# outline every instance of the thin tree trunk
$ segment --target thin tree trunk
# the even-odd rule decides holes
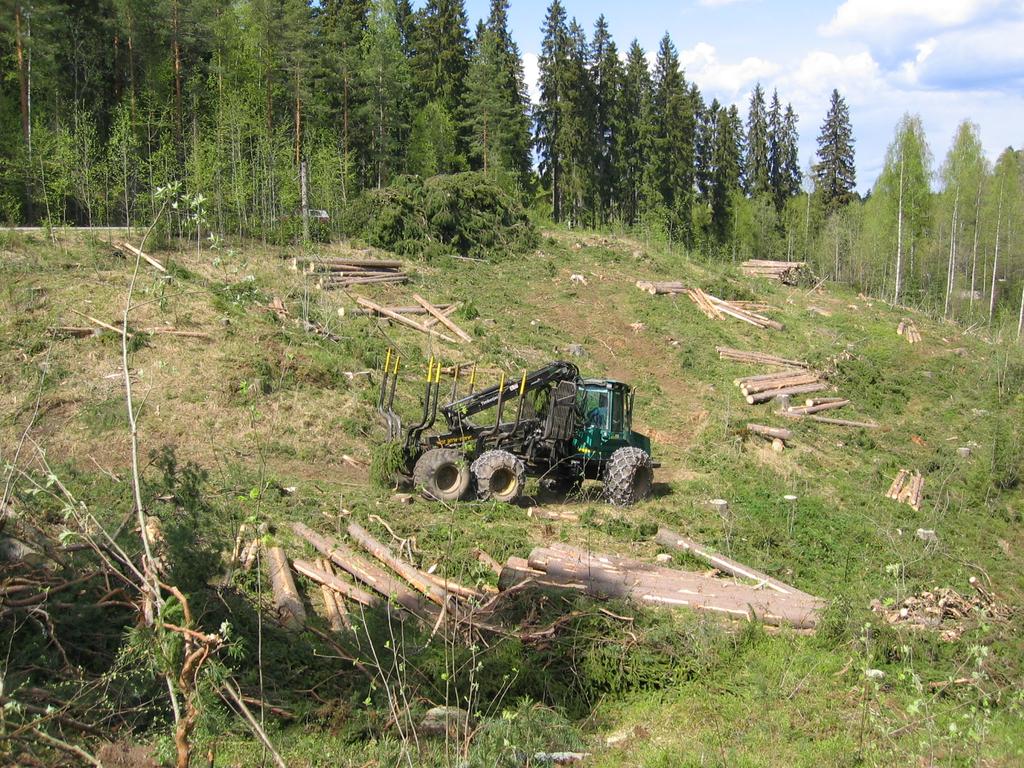
[[[300,90],[301,68],[296,67],[295,76],[295,162],[297,166],[301,164],[302,148],[302,111]]]
[[[174,0],[172,6],[172,37],[173,63],[175,86],[175,125],[176,137],[179,151],[181,151],[183,118],[182,111],[182,70],[179,31],[179,1]]]
[[[894,304],[898,305],[900,300],[902,271],[902,246],[903,224],[903,198],[904,176],[904,162],[902,149],[901,147],[898,210],[897,254],[896,255],[895,278]]]
[[[959,186],[957,186],[951,221],[949,258],[947,269],[947,281],[944,306],[944,317],[948,318],[950,310],[953,289],[955,280],[956,258],[957,224],[959,193]]]
[[[979,182],[976,198],[974,229],[973,237],[971,279],[970,310],[973,319],[973,309],[975,298],[978,239],[978,231],[980,227],[980,213],[981,183]]]
[[[22,28],[23,13],[21,3],[15,5],[15,32],[16,54],[19,82],[22,132],[26,146],[30,146],[30,123],[29,100],[28,55],[23,41]]]
[[[302,224],[302,229],[303,243],[308,243],[310,239],[308,197],[308,172],[306,159],[300,160],[300,197]]]
[[[1022,336],[1022,331],[1024,331],[1024,285],[1022,285],[1021,299],[1020,306],[1018,323],[1017,336],[1018,341],[1020,341]]]
[[[994,319],[996,278],[998,269],[1001,217],[1001,213],[1003,198],[1003,189],[1004,183],[1001,179],[997,210],[997,221],[995,237],[994,257],[992,271],[988,322],[990,326]]]

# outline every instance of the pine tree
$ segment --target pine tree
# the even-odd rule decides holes
[[[645,187],[651,193],[651,202],[664,207],[670,234],[688,244],[692,238],[691,225],[694,179],[694,149],[696,128],[692,99],[679,65],[678,54],[667,33],[660,43],[654,72],[651,120],[651,150]]]
[[[650,132],[646,123],[649,117],[652,85],[645,52],[635,38],[630,45],[621,83],[621,90],[614,114],[614,129],[612,133],[617,161],[617,182],[615,191],[616,207],[624,222],[630,225],[635,223],[640,205],[644,170],[648,160],[647,143]]]
[[[772,196],[777,211],[781,213],[788,200],[799,193],[802,176],[799,159],[797,116],[789,103],[783,112],[776,90],[773,94],[769,115],[769,174]]]
[[[759,82],[755,87],[750,99],[747,123],[747,142],[743,173],[745,190],[749,196],[756,196],[771,191],[770,174],[769,141],[768,136],[769,128],[765,105],[764,92]]]
[[[615,43],[611,37],[605,17],[601,15],[597,20],[590,51],[590,69],[593,85],[594,103],[595,209],[596,218],[599,223],[606,223],[609,217],[616,187],[619,182],[619,168],[618,147],[614,139],[614,127],[624,72]]]
[[[829,110],[818,137],[817,162],[811,167],[816,191],[825,209],[830,212],[848,203],[853,197],[856,181],[854,158],[854,141],[848,107],[838,90],[833,90]]]

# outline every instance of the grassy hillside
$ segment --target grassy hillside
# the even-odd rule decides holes
[[[1024,353],[1012,347],[828,286],[796,288],[741,277],[730,265],[694,263],[662,246],[611,235],[551,231],[531,256],[491,264],[440,257],[409,265],[412,285],[357,292],[388,304],[408,303],[413,290],[436,302],[464,301],[456,318],[476,341],[467,347],[436,346],[415,332],[337,313],[351,296],[317,291],[309,277],[289,269],[294,251],[241,242],[212,251],[159,252],[170,275],[142,270],[130,324],[137,330],[166,325],[208,332],[210,340],[138,333],[131,341],[148,504],[169,531],[173,576],[191,592],[206,627],[230,621],[238,642],[228,664],[255,687],[261,662],[267,698],[292,710],[295,719],[270,724],[271,735],[291,765],[392,765],[398,759],[402,729],[391,720],[387,695],[400,680],[416,712],[470,689],[479,695],[480,728],[464,756],[450,744],[420,741],[411,759],[424,765],[515,765],[538,749],[587,749],[596,765],[1015,765],[1024,760],[1021,620],[967,619],[955,639],[887,623],[868,608],[942,586],[969,593],[975,575],[1009,606],[1021,605],[1024,538]],[[465,650],[410,632],[380,652],[398,656],[394,676],[377,674],[372,685],[313,636],[291,637],[255,610],[267,588],[256,572],[234,574],[230,585],[210,586],[242,522],[269,524],[269,537],[303,552],[284,523],[297,519],[326,532],[341,530],[349,516],[384,536],[412,537],[418,560],[463,581],[495,581],[471,554],[479,546],[500,560],[554,539],[651,560],[659,550],[651,535],[663,523],[830,602],[824,626],[813,636],[729,624],[685,613],[650,613],[629,605],[550,599],[519,608],[553,618],[572,608],[579,614],[548,643],[530,647],[513,640]],[[534,486],[525,505],[402,503],[369,484],[366,467],[381,434],[374,409],[376,376],[345,374],[377,368],[388,345],[401,350],[404,372],[398,400],[407,415],[419,408],[420,381],[430,354],[448,363],[476,360],[486,379],[566,357],[575,343],[584,375],[615,377],[637,385],[636,428],[651,435],[659,468],[655,497],[629,510],[608,507],[589,485],[578,499],[547,499]],[[19,458],[18,504],[54,530],[68,525],[52,495],[30,491],[52,473],[113,530],[131,509],[119,339],[112,333],[84,339],[53,338],[52,326],[116,322],[124,303],[131,267],[97,236],[5,234],[0,269],[0,457],[9,465],[27,427]],[[882,429],[864,430],[780,419],[770,406],[747,406],[731,380],[759,369],[719,360],[715,345],[759,350],[814,362],[853,404],[840,415],[878,421]],[[636,279],[686,280],[722,298],[767,301],[786,330],[762,330],[731,320],[708,321],[686,297],[653,297],[634,288]],[[0,641],[14,640],[7,685],[72,685],[38,669],[56,652],[50,643],[6,622]],[[212,702],[198,738],[217,752],[216,765],[249,764],[260,748]],[[925,474],[924,504],[919,512],[883,496],[901,466]],[[748,420],[793,428],[794,444],[781,455],[742,433]],[[326,324],[338,339],[329,341],[263,309],[275,295],[297,316]],[[76,666],[132,665],[131,653],[92,650]],[[574,512],[578,521],[543,522],[526,514],[529,503]],[[131,721],[164,751],[167,728],[148,716]],[[925,340],[911,347],[894,329],[912,315]],[[720,496],[731,503],[725,519],[705,503]],[[935,530],[937,544],[915,537],[918,528]]]

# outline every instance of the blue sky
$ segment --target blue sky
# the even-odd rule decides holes
[[[738,104],[744,114],[752,86],[759,80],[769,92],[777,87],[783,102],[791,102],[800,117],[801,163],[808,167],[833,86],[840,89],[849,104],[857,146],[858,187],[865,192],[875,182],[896,124],[904,111],[922,115],[937,169],[949,148],[956,126],[965,118],[977,122],[986,151],[993,160],[1004,147],[1024,145],[1024,0],[692,0],[668,1],[562,0],[568,12],[591,32],[596,18],[604,12],[619,49],[623,51],[634,37],[652,54],[665,31],[672,36],[689,79],[697,82],[706,98]],[[540,29],[549,0],[511,0],[510,26],[524,56],[528,80],[535,80],[541,37]],[[466,0],[471,29],[488,12],[489,0]]]

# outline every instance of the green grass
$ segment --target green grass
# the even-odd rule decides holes
[[[147,498],[176,536],[177,560],[210,629],[226,619],[235,630],[238,656],[229,660],[246,685],[256,685],[257,596],[267,589],[253,572],[236,574],[230,588],[215,594],[207,586],[242,522],[267,522],[270,536],[297,554],[311,552],[289,533],[291,520],[337,534],[351,517],[390,541],[375,515],[415,543],[418,560],[464,582],[490,584],[495,577],[470,554],[478,546],[501,560],[555,539],[649,559],[659,552],[650,535],[665,524],[830,602],[827,618],[816,637],[733,626],[686,613],[666,614],[550,597],[510,605],[508,618],[552,619],[568,609],[582,612],[545,648],[501,640],[488,648],[449,648],[409,629],[396,648],[416,712],[476,685],[486,693],[481,729],[466,753],[470,765],[510,765],[529,750],[582,748],[596,753],[596,765],[1016,765],[1024,759],[1021,717],[1024,649],[1019,615],[1008,624],[975,620],[958,640],[881,624],[868,607],[938,586],[969,592],[968,577],[979,576],[1005,601],[1018,607],[1024,586],[1021,476],[1024,451],[1024,354],[917,315],[924,342],[912,347],[894,331],[905,310],[867,302],[841,287],[816,292],[741,278],[733,265],[696,262],[659,245],[607,235],[556,230],[543,237],[536,254],[483,265],[440,257],[416,266],[415,286],[366,291],[386,302],[405,303],[413,289],[438,302],[463,301],[458,320],[477,339],[471,347],[438,347],[413,332],[336,314],[345,297],[317,292],[277,252],[242,242],[216,254],[163,254],[178,266],[170,281],[145,273],[138,286],[137,328],[171,323],[212,333],[212,344],[155,335],[133,353],[144,451],[173,448],[176,464],[151,458],[145,470]],[[582,370],[636,383],[638,427],[654,436],[660,494],[630,510],[609,509],[592,492],[569,504],[580,522],[540,523],[518,507],[482,503],[401,505],[340,458],[345,453],[369,463],[382,434],[373,408],[377,381],[344,373],[378,367],[389,344],[402,353],[403,376],[397,400],[405,424],[417,416],[428,357],[479,363],[482,383],[566,356],[570,344],[583,345]],[[124,476],[127,459],[119,386],[105,377],[117,370],[119,349],[106,338],[50,341],[48,326],[79,323],[72,308],[111,321],[123,304],[127,268],[100,243],[69,242],[60,248],[19,235],[5,244],[10,256],[0,267],[0,445],[14,446],[32,411],[41,366],[48,370],[33,435],[79,497],[112,527],[130,510],[127,490],[97,468]],[[263,672],[270,699],[296,711],[296,721],[272,725],[272,735],[292,765],[394,765],[400,750],[380,676],[373,686],[309,634],[296,638],[263,621]],[[780,420],[768,406],[746,406],[731,380],[759,369],[718,360],[716,344],[811,360],[854,402],[841,415],[881,422],[877,431]],[[652,297],[634,288],[635,279],[683,279],[723,298],[768,301],[786,330],[764,331],[731,320],[709,321],[686,298]],[[217,766],[250,762],[260,749],[213,703],[200,739],[217,750]],[[900,467],[919,469],[927,476],[921,512],[882,497]],[[273,296],[331,326],[341,342],[327,342],[259,308]],[[796,438],[782,456],[741,435],[747,421],[789,426]],[[423,744],[413,760],[423,765],[458,765],[459,749],[436,743]],[[59,529],[61,506],[21,491],[21,502]],[[937,530],[939,545],[928,548],[913,534],[919,527]],[[716,496],[730,500],[725,520],[705,504]],[[978,685],[941,686],[945,680],[973,675]],[[598,612],[603,607],[634,619],[625,623]],[[882,669],[883,681],[866,678],[865,669]],[[974,446],[970,459],[956,455],[962,445]]]

